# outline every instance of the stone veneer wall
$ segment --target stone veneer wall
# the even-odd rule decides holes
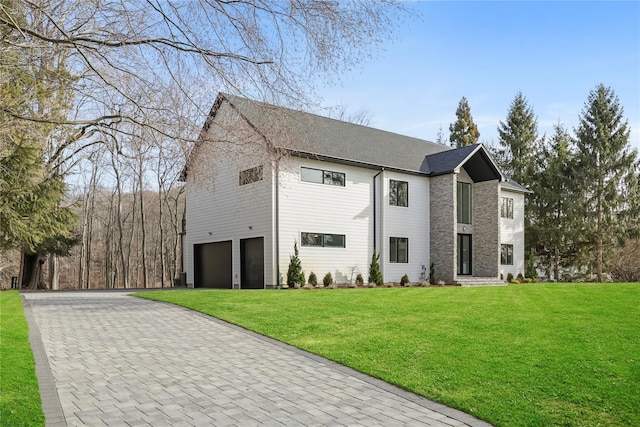
[[[456,181],[454,173],[430,178],[430,243],[431,261],[434,265],[435,281],[442,280],[449,283],[455,281],[456,263],[456,252],[455,248],[456,240]]]
[[[474,225],[473,242],[473,276],[482,277],[498,277],[499,273],[500,251],[500,230],[499,191],[499,183],[497,179],[492,181],[480,182],[474,184],[473,195],[473,221]]]

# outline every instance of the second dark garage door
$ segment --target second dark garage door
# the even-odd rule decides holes
[[[264,289],[264,237],[253,238],[240,240],[241,268],[241,289]]]

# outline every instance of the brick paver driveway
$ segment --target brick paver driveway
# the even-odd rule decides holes
[[[42,292],[24,293],[25,309],[30,325],[47,425],[130,426],[350,426],[435,426],[488,425],[468,415],[407,392],[334,363],[223,322],[182,308],[129,296],[124,291]]]

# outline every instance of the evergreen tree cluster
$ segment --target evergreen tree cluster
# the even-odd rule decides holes
[[[553,136],[538,138],[536,115],[522,93],[518,93],[509,108],[506,121],[499,124],[499,147],[494,150],[497,160],[510,177],[532,191],[526,198],[525,232],[527,259],[537,261],[537,267],[556,280],[563,279],[561,272],[565,266],[595,274],[597,282],[605,280],[604,272],[614,260],[605,255],[636,240],[640,237],[640,161],[629,143],[630,130],[618,98],[612,89],[600,84],[590,93],[579,118],[579,125],[570,133],[560,122],[555,126]]]

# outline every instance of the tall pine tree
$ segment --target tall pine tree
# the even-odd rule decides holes
[[[629,209],[622,187],[628,177],[633,175],[636,152],[630,149],[629,140],[630,132],[628,122],[623,116],[623,108],[613,90],[601,84],[590,92],[580,117],[578,127],[574,130],[577,149],[576,158],[575,178],[582,186],[581,216],[584,220],[583,232],[595,253],[593,255],[598,283],[603,280],[603,254],[605,247],[615,244],[625,232],[622,222],[618,220],[618,215]]]
[[[449,126],[451,146],[458,148],[478,143],[480,134],[476,125],[473,120],[467,99],[463,96],[456,111],[457,120]]]
[[[532,179],[534,192],[528,196],[530,202],[527,209],[527,214],[530,223],[526,231],[526,238],[530,248],[536,252],[541,267],[556,280],[561,280],[560,268],[572,265],[579,245],[579,236],[576,232],[576,181],[573,177],[572,163],[574,155],[571,150],[571,138],[568,132],[559,122],[554,128],[554,133],[551,138],[548,146],[544,146],[539,160],[541,168]]]
[[[532,177],[536,163],[535,158],[536,146],[538,138],[537,119],[530,105],[520,91],[510,105],[505,122],[500,121],[498,128],[498,142],[501,149],[500,157],[503,161],[503,169],[516,181],[528,187],[532,184]]]

